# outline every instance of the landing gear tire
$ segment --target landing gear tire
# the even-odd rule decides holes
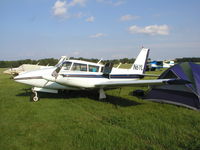
[[[30,98],[30,101],[35,102],[39,101],[39,96],[37,92],[36,91],[32,91]]]

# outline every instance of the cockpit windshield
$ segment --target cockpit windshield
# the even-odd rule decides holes
[[[69,62],[64,62],[62,66],[62,69],[65,70],[70,70],[71,64],[73,63]]]

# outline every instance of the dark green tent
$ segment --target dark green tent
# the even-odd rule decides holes
[[[147,94],[145,98],[145,99],[154,101],[163,102],[179,105],[185,106],[194,109],[200,110],[200,65],[192,63],[185,62],[185,63],[178,64],[168,69],[160,75],[160,79],[172,78],[176,78],[186,80],[191,82],[190,84],[176,85],[170,85],[152,86],[150,90]]]

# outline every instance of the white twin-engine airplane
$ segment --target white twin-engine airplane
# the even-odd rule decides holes
[[[104,92],[104,89],[108,88],[112,88],[124,86],[141,86],[169,84],[173,82],[178,80],[176,79],[166,79],[144,80],[139,80],[145,76],[149,76],[148,74],[144,74],[149,53],[149,49],[143,48],[142,49],[131,68],[127,69],[115,68],[110,64],[103,65],[98,63],[93,63],[84,61],[76,60],[67,60],[65,59],[57,65],[55,67],[37,70],[24,73],[19,75],[14,78],[15,81],[33,86],[31,100],[35,102],[39,100],[38,92],[58,93],[58,90],[82,90],[99,89],[99,99],[103,99],[107,97]]]

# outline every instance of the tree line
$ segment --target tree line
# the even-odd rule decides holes
[[[17,67],[24,64],[37,64],[46,66],[47,65],[53,65],[57,64],[58,60],[58,59],[51,58],[47,58],[47,59],[34,60],[28,59],[23,60],[9,61],[0,61],[0,68],[12,68]]]
[[[178,63],[183,62],[200,62],[200,57],[185,57],[183,58],[176,58],[176,62]]]
[[[49,58],[45,59],[33,60],[29,59],[13,61],[0,61],[0,68],[12,68],[17,67],[24,64],[37,64],[47,66],[45,65],[53,66],[57,64],[59,60],[57,59],[52,58]],[[119,64],[120,62],[124,64],[125,63],[132,63],[136,60],[134,59],[123,58],[123,59],[104,60],[101,60],[102,65],[103,64],[107,64],[106,63],[110,62],[114,64]],[[72,57],[69,59],[74,59],[86,61],[92,62],[96,63],[100,61],[99,59],[95,59],[93,58],[89,59],[81,57],[78,58]]]
[[[46,66],[47,65],[53,66],[57,64],[58,63],[58,59],[51,58],[48,58],[44,59],[35,60],[27,59],[23,60],[9,61],[0,61],[0,68],[6,68],[17,67],[23,64],[37,64]],[[118,63],[127,64],[125,63],[130,64],[134,63],[135,59],[134,58],[130,59],[128,58],[124,58],[122,59],[105,60],[100,61],[102,62],[100,63],[105,64],[109,62],[110,62],[114,64],[120,64]],[[175,61],[176,63],[185,62],[200,62],[200,57],[188,57],[186,58],[176,58]],[[75,59],[87,61],[94,62],[96,63],[99,62],[99,59],[95,59],[93,58],[89,59],[81,57],[78,58],[72,57],[69,59]],[[149,60],[150,62],[150,59]]]

